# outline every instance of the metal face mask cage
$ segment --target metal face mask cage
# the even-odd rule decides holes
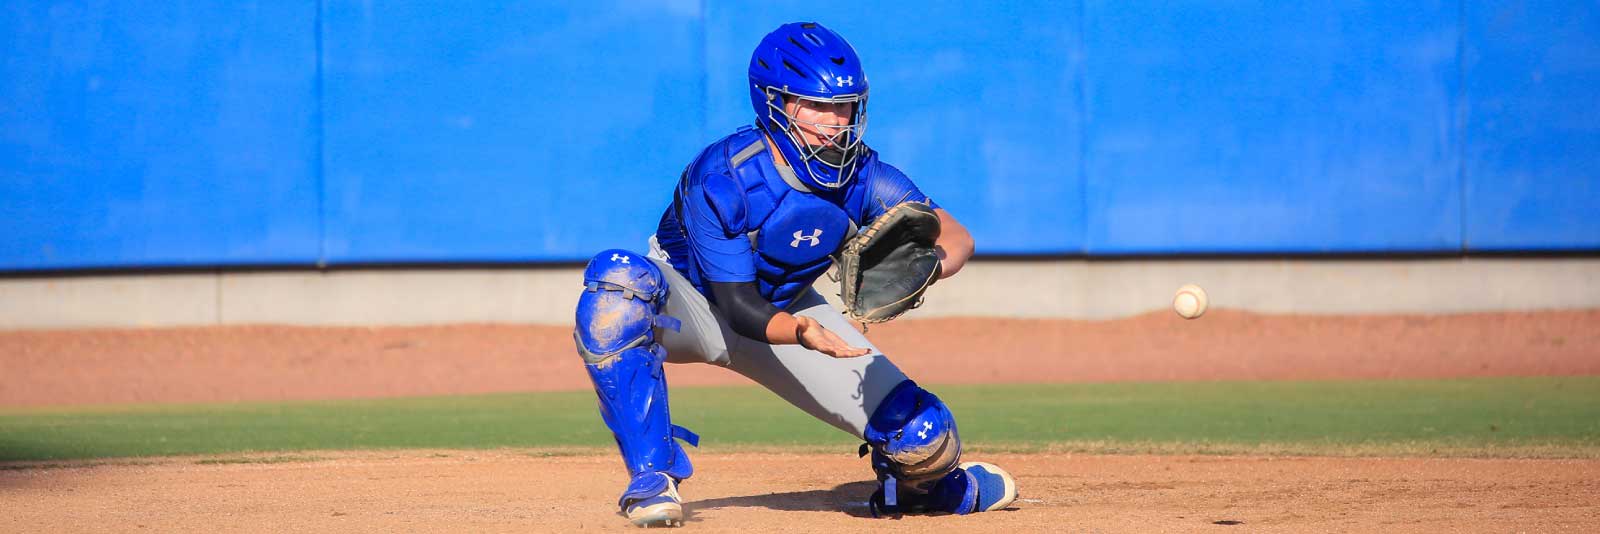
[[[767,95],[768,120],[783,127],[783,132],[803,160],[792,166],[803,168],[813,182],[828,188],[840,188],[853,177],[858,163],[866,126],[866,93],[826,97],[813,97],[792,93],[776,87],[766,87],[765,91]],[[787,112],[781,95],[812,102],[836,104],[846,103],[853,104],[851,121],[844,125],[829,125],[799,120]],[[823,139],[823,145],[810,145],[804,143],[796,130],[800,127],[806,127]],[[844,155],[837,164],[828,161],[820,156],[821,152],[830,146],[840,149]],[[812,161],[838,171],[832,179],[813,171]],[[781,122],[772,115],[774,111],[784,118]]]

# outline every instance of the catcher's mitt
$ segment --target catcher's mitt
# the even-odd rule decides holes
[[[864,323],[876,323],[889,321],[920,305],[923,293],[941,274],[941,266],[933,245],[940,234],[940,220],[931,205],[918,202],[905,202],[892,207],[843,246],[837,262],[839,266],[840,296],[849,317]]]

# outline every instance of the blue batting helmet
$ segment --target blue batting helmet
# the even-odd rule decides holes
[[[856,51],[838,34],[814,22],[797,22],[783,25],[763,38],[753,53],[749,68],[752,104],[757,116],[757,125],[764,129],[800,179],[815,187],[832,190],[842,187],[854,177],[865,148],[861,141],[866,123],[867,79]],[[851,104],[849,124],[828,125],[799,121],[785,109],[785,97],[822,103]],[[808,145],[798,134],[796,127],[804,127],[824,140],[822,145]]]

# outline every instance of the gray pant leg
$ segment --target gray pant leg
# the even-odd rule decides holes
[[[770,345],[741,337],[735,342],[731,369],[757,382],[807,413],[861,439],[869,417],[891,390],[907,378],[888,358],[848,323],[844,317],[813,290],[808,289],[791,308],[796,314],[812,318],[853,346],[871,350],[869,355],[852,358],[836,358],[796,345]]]
[[[678,331],[661,331],[658,338],[668,352],[667,361],[673,363],[709,363],[725,366],[753,380],[809,414],[858,438],[862,437],[869,417],[893,387],[908,378],[819,294],[810,288],[788,308],[794,313],[812,318],[853,346],[870,349],[871,354],[860,357],[839,359],[796,345],[772,345],[735,334],[722,316],[689,281],[664,261],[666,257],[652,240],[651,258],[661,267],[669,286],[669,294],[663,312],[683,323]]]
[[[667,361],[671,363],[710,363],[727,367],[730,361],[729,340],[741,339],[721,315],[689,281],[666,262],[653,258],[667,279],[669,290],[663,313],[680,321],[681,325],[678,331],[658,329],[658,339],[668,352]]]

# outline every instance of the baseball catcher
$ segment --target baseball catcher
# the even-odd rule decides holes
[[[621,249],[601,251],[586,266],[574,333],[578,352],[595,387],[602,419],[612,432],[630,478],[617,503],[628,520],[639,526],[677,526],[684,520],[679,487],[694,471],[681,442],[695,445],[699,437],[671,422],[664,362],[720,364],[751,379],[820,420],[864,441],[861,450],[880,484],[868,499],[875,514],[983,512],[1007,507],[1018,495],[1014,479],[994,464],[961,461],[961,440],[952,413],[942,400],[910,379],[849,322],[886,322],[915,307],[933,281],[956,275],[974,252],[969,231],[863,142],[869,84],[858,55],[842,37],[817,23],[787,23],[763,38],[747,67],[754,123],[713,143],[685,168],[644,255]],[[810,286],[837,262],[846,311],[835,309]]]

